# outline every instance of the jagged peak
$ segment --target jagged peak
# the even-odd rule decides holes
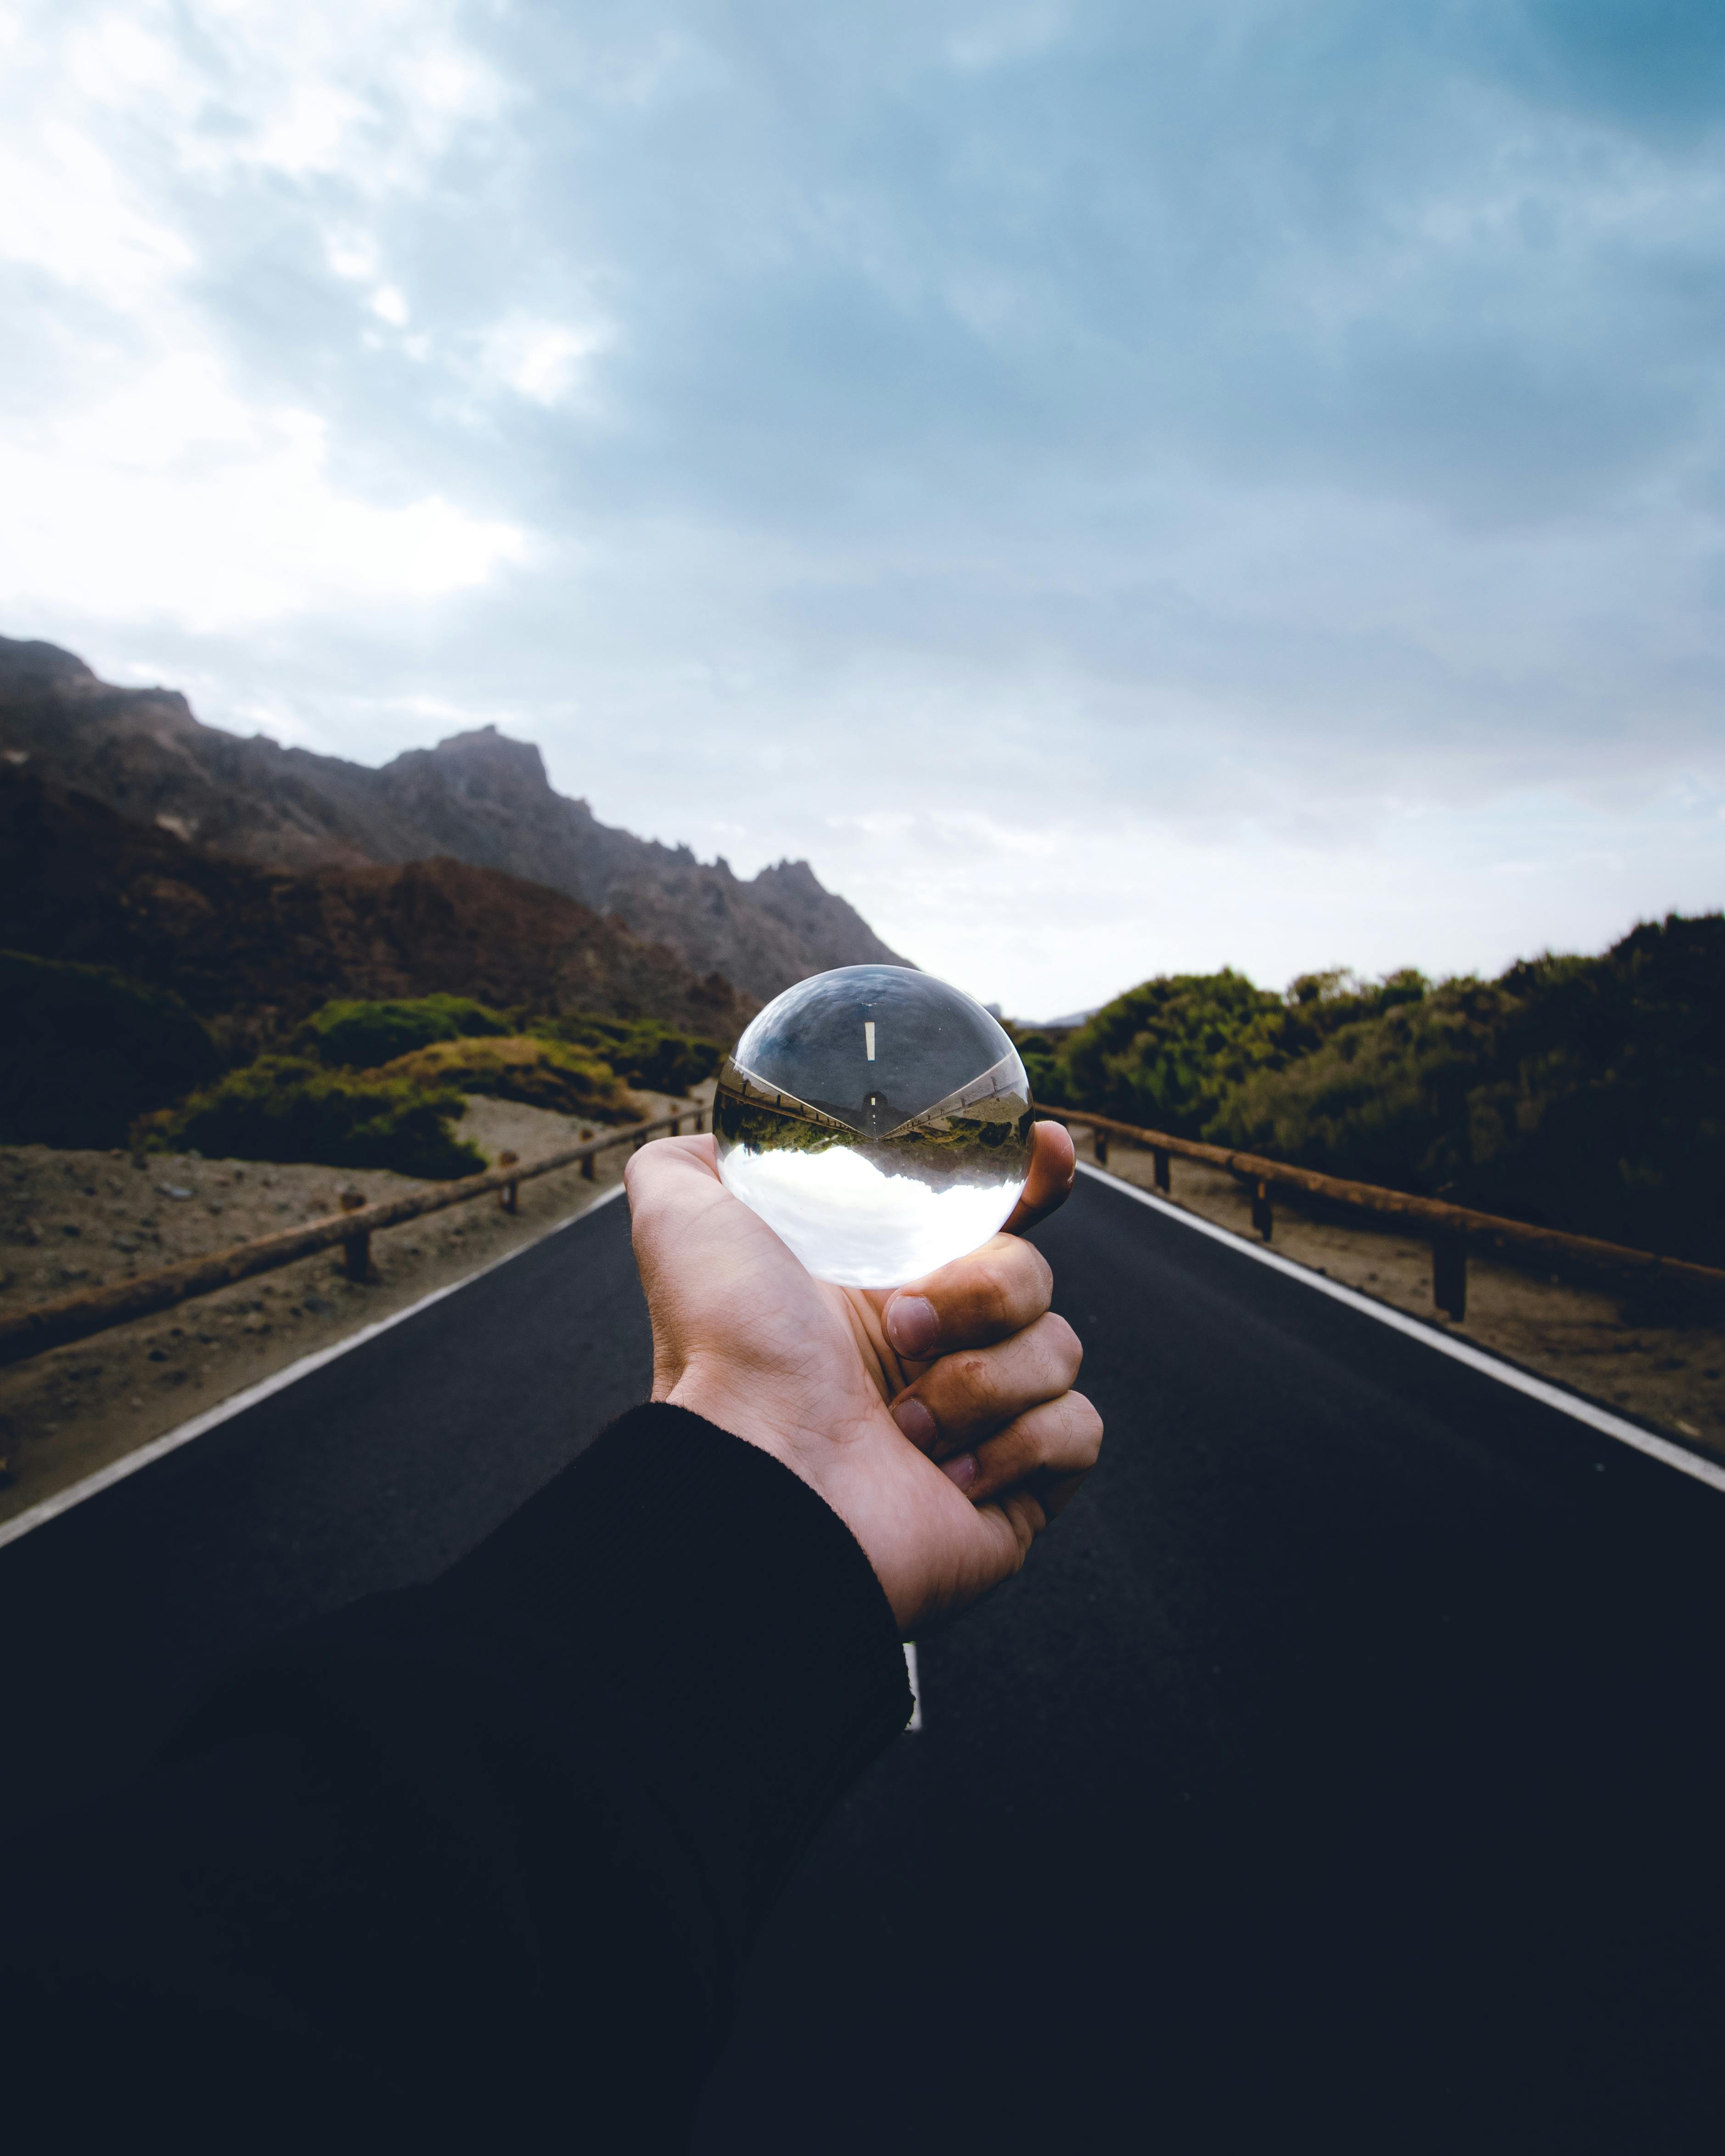
[[[809,895],[824,896],[829,896],[806,859],[793,860],[788,858],[759,871],[755,880],[756,883],[768,883],[784,888],[798,890]]]
[[[495,767],[533,773],[541,783],[549,786],[542,752],[536,745],[501,735],[494,723],[444,737],[430,752],[435,757],[453,761],[481,763]]]

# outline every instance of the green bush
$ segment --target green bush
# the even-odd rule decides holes
[[[384,1067],[376,1076],[432,1088],[452,1088],[463,1094],[480,1094],[605,1122],[629,1121],[638,1115],[634,1102],[609,1065],[587,1051],[556,1040],[517,1035],[501,1040],[461,1040],[434,1043]]]
[[[50,961],[19,953],[0,954],[0,1142],[108,1148],[122,1144],[136,1117],[173,1101],[218,1073],[221,1061],[206,1029],[178,996],[134,981],[111,968]]]
[[[725,1051],[716,1043],[679,1032],[659,1020],[645,1018],[625,1021],[594,1014],[570,1014],[534,1022],[534,1033],[594,1052],[631,1086],[680,1097],[718,1069]]]
[[[1421,1002],[1430,985],[1411,968],[1370,983],[1340,969],[1301,975],[1283,995],[1259,988],[1244,976],[1226,968],[1213,974],[1158,977],[1114,999],[1067,1038],[1055,1055],[1040,1054],[1031,1078],[1046,1082],[1036,1096],[1057,1104],[1089,1107],[1178,1136],[1199,1137],[1239,1086],[1261,1072],[1285,1068],[1348,1024]]]
[[[1158,978],[1121,996],[1096,1013],[1066,1041],[1052,1075],[1060,1090],[1049,1097],[1177,1135],[1196,1137],[1234,1081],[1248,1065],[1266,1024],[1285,1010],[1283,999],[1256,987],[1243,975],[1226,968],[1219,973]]]
[[[1494,982],[1465,977],[1434,985],[1410,969],[1373,983],[1337,971],[1303,975],[1277,996],[1232,972],[1153,979],[1115,1000],[1062,1042],[1026,1032],[1019,1043],[1038,1098],[1363,1181],[1385,1184],[1700,1262],[1725,1265],[1725,917],[1715,915],[1643,924],[1600,957],[1546,957],[1514,965]]]
[[[373,1070],[432,1043],[460,1038],[503,1036],[516,1030],[507,1019],[472,999],[446,994],[435,994],[419,998],[374,1001],[340,1000],[327,1004],[300,1026],[290,1044],[293,1051],[314,1055],[326,1065]]]
[[[1007,1029],[1013,1038],[1024,1066],[1033,1099],[1039,1102],[1057,1101],[1066,1098],[1067,1086],[1056,1043],[1050,1034],[1037,1029],[1020,1030],[1010,1025]]]
[[[459,1091],[324,1066],[306,1056],[266,1056],[195,1094],[178,1108],[146,1119],[136,1132],[137,1141],[154,1150],[199,1150],[204,1156],[356,1168],[383,1168],[429,1179],[446,1180],[480,1171],[486,1163],[475,1147],[453,1137],[448,1125],[465,1111]]]
[[[1343,1025],[1307,1056],[1246,1079],[1226,1099],[1205,1133],[1219,1142],[1340,1174],[1448,1197],[1467,1205],[1709,1264],[1725,1264],[1725,917],[1672,917],[1641,926],[1599,958],[1546,957],[1515,965],[1493,983],[1461,978],[1439,986],[1417,1004]]]

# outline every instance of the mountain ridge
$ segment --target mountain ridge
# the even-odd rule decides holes
[[[702,864],[686,846],[670,847],[599,822],[587,803],[552,788],[538,747],[484,726],[372,767],[204,725],[180,692],[163,688],[126,689],[102,681],[81,658],[49,643],[0,638],[0,755],[95,798],[133,822],[156,826],[206,850],[289,873],[389,865],[443,857],[547,886],[671,949],[697,977],[719,972],[743,994],[764,1002],[797,979],[834,966],[866,963],[905,964],[843,898],[825,890],[807,861],[783,861],[745,881],[722,860]]]
[[[549,887],[444,857],[400,864],[329,867],[300,872],[272,870],[190,844],[172,832],[127,819],[90,793],[0,760],[0,947],[49,958],[114,966],[133,979],[175,991],[210,1026],[227,1056],[239,1060],[272,1045],[326,1000],[460,993],[497,1007],[656,1017],[679,1029],[728,1042],[757,1007],[716,972],[698,978],[675,952]]]

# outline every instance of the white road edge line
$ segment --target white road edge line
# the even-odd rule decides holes
[[[0,1525],[0,1548],[11,1543],[358,1347],[362,1346],[536,1246],[539,1243],[578,1224],[624,1193],[621,1181],[575,1214],[557,1223],[457,1281],[434,1290],[397,1312],[371,1323],[326,1348],[308,1354],[276,1373]]]
[[[1405,1314],[1135,1186],[1086,1162],[1079,1162],[1080,1171],[1202,1235],[1226,1244],[1241,1254],[1278,1270],[1448,1357],[1588,1426],[1720,1491],[1725,1491],[1725,1466],[1705,1460],[1647,1430]]]
[[[914,1642],[907,1641],[903,1643],[907,1678],[913,1701],[912,1712],[906,1727],[907,1732],[918,1732],[923,1727],[922,1697],[916,1645]]]

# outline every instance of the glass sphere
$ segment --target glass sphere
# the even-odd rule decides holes
[[[993,1234],[1009,1215],[1029,1173],[1033,1116],[1028,1081],[1018,1053],[1001,1026],[968,996],[922,972],[870,964],[835,969],[799,983],[777,998],[750,1024],[721,1070],[712,1115],[720,1174],[727,1188],[762,1218],[817,1277],[846,1286],[895,1287],[970,1251]]]

